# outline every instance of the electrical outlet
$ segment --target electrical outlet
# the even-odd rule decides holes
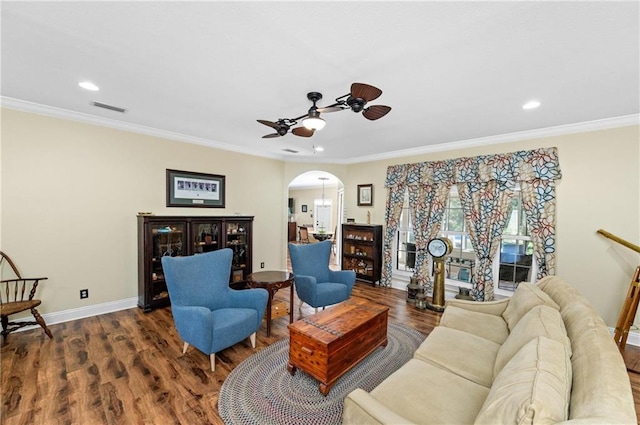
[[[81,289],[80,292],[80,299],[84,299],[88,298],[88,289]]]
[[[265,263],[263,262],[261,262],[260,265],[261,269],[265,267]]]

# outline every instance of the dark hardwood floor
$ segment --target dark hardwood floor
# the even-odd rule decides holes
[[[28,424],[216,424],[223,423],[217,413],[217,403],[221,385],[234,367],[256,352],[287,336],[288,316],[274,320],[271,337],[267,338],[264,322],[257,338],[256,348],[252,349],[248,340],[218,353],[215,372],[210,371],[208,357],[192,347],[182,355],[182,343],[173,326],[170,308],[159,309],[147,314],[136,308],[51,326],[54,337],[51,341],[40,329],[11,334],[1,349],[1,402],[0,421],[3,425]],[[365,298],[389,306],[389,319],[401,322],[427,334],[438,324],[440,314],[427,310],[418,310],[406,303],[406,292],[394,289],[381,288],[358,282],[352,296]],[[640,375],[629,372],[637,409],[640,413]],[[640,350],[630,346],[625,353],[629,364],[640,364]],[[313,309],[305,305],[300,313],[296,297],[294,320],[313,314]],[[283,289],[275,297],[288,302],[288,289]]]

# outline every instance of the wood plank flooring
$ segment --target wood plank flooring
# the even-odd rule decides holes
[[[144,314],[139,308],[127,310],[50,326],[54,336],[51,341],[40,329],[11,334],[1,349],[1,400],[0,421],[3,425],[26,424],[222,424],[217,412],[217,403],[220,389],[225,379],[236,366],[254,353],[287,336],[288,316],[275,320],[272,327],[272,336],[267,338],[265,322],[259,332],[254,350],[248,340],[218,353],[215,372],[210,371],[208,357],[192,347],[182,355],[182,343],[173,326],[170,307]],[[357,282],[352,295],[389,306],[389,319],[404,323],[426,334],[438,324],[440,313],[418,310],[406,303],[406,293],[396,289],[373,287],[369,284]],[[637,409],[640,413],[640,374],[629,372]],[[640,364],[640,350],[632,347],[625,352],[628,364]],[[315,311],[306,305],[299,311],[296,297],[294,320],[311,315]],[[288,301],[288,288],[277,293],[276,298]]]

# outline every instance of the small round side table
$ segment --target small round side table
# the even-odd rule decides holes
[[[289,315],[290,323],[293,323],[294,289],[294,274],[284,271],[259,271],[248,275],[247,285],[251,288],[265,288],[268,292],[268,301],[266,314],[267,328],[267,336],[271,336],[271,312],[273,297],[278,290],[289,286],[290,290]]]

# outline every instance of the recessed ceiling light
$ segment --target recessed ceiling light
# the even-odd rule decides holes
[[[531,100],[523,105],[522,108],[522,109],[527,110],[538,108],[541,104],[539,101],[535,100]]]
[[[320,152],[324,151],[324,148],[320,146],[316,146],[314,149],[315,151]]]
[[[93,83],[89,81],[83,81],[78,84],[81,88],[91,91],[99,91],[99,87]]]

